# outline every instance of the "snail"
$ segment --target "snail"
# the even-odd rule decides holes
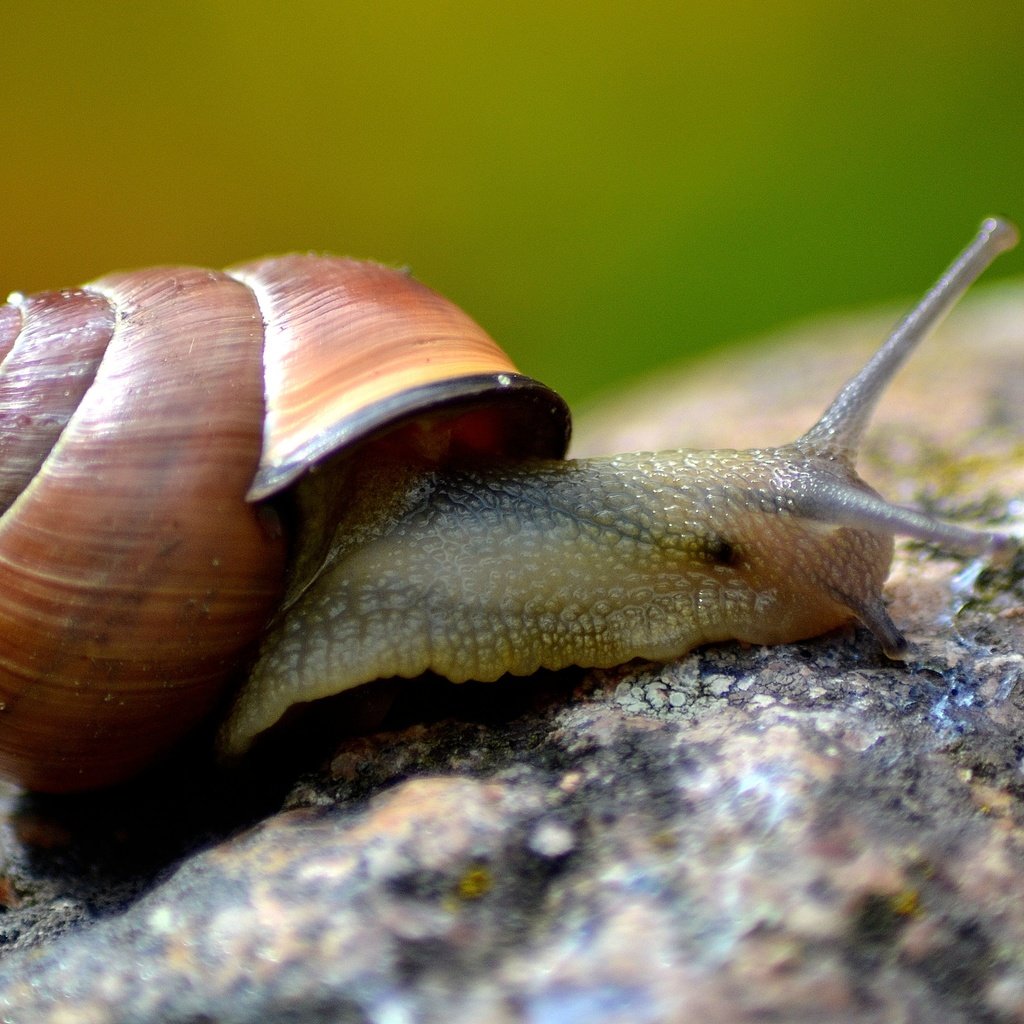
[[[747,451],[677,451],[567,460],[568,412],[558,395],[519,371],[469,316],[404,273],[371,263],[308,254],[271,258],[218,271],[176,267],[110,275],[82,288],[10,298],[0,317],[0,773],[30,789],[72,791],[121,781],[161,755],[222,702],[224,687],[249,670],[220,733],[224,752],[237,756],[291,707],[384,677],[414,677],[431,670],[458,683],[575,665],[608,667],[637,658],[666,661],[702,644],[729,639],[770,645],[809,638],[856,618],[895,659],[907,646],[881,599],[897,533],[976,555],[1008,547],[1005,535],[959,527],[888,503],[857,476],[854,465],[861,437],[879,394],[910,352],[997,255],[1016,244],[1016,228],[993,217],[808,432],[790,445]]]

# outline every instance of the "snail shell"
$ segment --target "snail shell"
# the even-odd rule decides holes
[[[113,274],[79,289],[12,296],[0,315],[0,773],[32,789],[69,790],[103,785],[128,776],[169,748],[215,704],[283,596],[289,545],[271,498],[290,488],[305,471],[334,453],[420,417],[415,442],[433,459],[452,448],[560,457],[567,443],[568,417],[561,398],[521,374],[482,329],[459,309],[405,274],[375,264],[311,255],[293,255],[245,264],[220,272],[179,266]],[[294,557],[302,564],[318,558],[315,543]]]

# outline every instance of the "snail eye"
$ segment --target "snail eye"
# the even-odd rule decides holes
[[[704,553],[709,563],[721,566],[728,566],[735,565],[739,560],[736,546],[721,535],[712,535],[707,540]]]

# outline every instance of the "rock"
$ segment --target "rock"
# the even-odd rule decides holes
[[[572,1024],[652,1024],[669,1021],[1024,1022],[1024,842],[1020,747],[1024,729],[1024,557],[999,569],[901,542],[889,587],[891,611],[914,645],[906,664],[887,662],[870,636],[852,627],[810,642],[760,649],[728,644],[697,651],[675,663],[457,687],[425,680],[403,686],[385,729],[318,748],[308,772],[273,747],[241,777],[184,771],[180,764],[116,793],[58,800],[7,793],[1,807],[0,1020],[65,1022],[326,1021]],[[861,467],[883,494],[954,516],[1020,525],[1024,505],[1024,284],[973,299],[913,359],[883,403]],[[708,363],[595,411],[579,430],[579,449],[767,444],[788,439],[804,429],[887,329],[871,317],[821,323]]]

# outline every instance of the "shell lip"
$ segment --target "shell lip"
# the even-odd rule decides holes
[[[499,453],[512,457],[564,458],[572,431],[570,412],[564,399],[545,385],[522,374],[501,372],[452,378],[407,389],[343,419],[304,444],[288,453],[288,457],[259,467],[246,496],[249,502],[262,500],[280,492],[325,458],[385,433],[401,423],[425,413],[456,413],[484,407],[501,408],[502,437],[499,443]]]

